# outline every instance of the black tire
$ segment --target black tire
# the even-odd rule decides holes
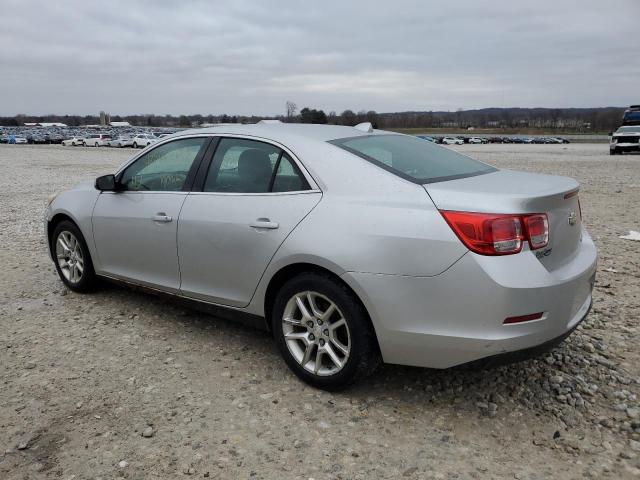
[[[616,149],[610,149],[610,155],[616,155],[618,153]]]
[[[94,290],[97,283],[97,279],[90,254],[84,238],[78,227],[71,221],[65,220],[58,223],[53,230],[50,240],[51,249],[54,259],[54,263],[58,274],[63,283],[70,289],[76,292],[82,293],[86,293]],[[79,281],[73,282],[66,278],[56,257],[56,246],[59,237],[62,232],[70,232],[78,241],[78,246],[82,253],[84,268]]]
[[[137,142],[134,142],[133,144],[133,148],[136,148],[137,150],[138,146]]]
[[[374,330],[367,313],[360,301],[347,286],[328,274],[310,272],[301,274],[286,282],[277,294],[272,311],[272,330],[278,347],[287,365],[300,379],[317,388],[329,391],[339,391],[373,373],[381,362],[381,358]],[[333,374],[325,376],[318,375],[305,369],[292,354],[285,340],[282,320],[287,303],[297,294],[308,291],[317,292],[335,304],[341,313],[347,324],[351,343],[348,357],[340,370]]]

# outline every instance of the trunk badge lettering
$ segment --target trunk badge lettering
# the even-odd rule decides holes
[[[574,210],[569,214],[568,218],[568,222],[570,226],[574,226],[577,222],[577,216]]]

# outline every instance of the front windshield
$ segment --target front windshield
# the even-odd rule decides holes
[[[640,132],[640,125],[638,126],[632,126],[620,127],[617,131],[616,133],[623,133],[636,132]]]
[[[416,183],[430,183],[468,177],[496,171],[495,168],[449,149],[414,137],[405,135],[386,135],[372,135],[353,137],[334,140],[329,142],[401,177]]]

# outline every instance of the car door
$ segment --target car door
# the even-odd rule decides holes
[[[116,176],[121,191],[101,193],[95,205],[92,218],[94,239],[99,261],[99,273],[136,282],[171,292],[177,292],[180,282],[176,238],[179,213],[210,139],[206,136],[177,139],[160,145],[137,158]]]
[[[220,138],[206,175],[201,175],[201,185],[197,181],[193,191],[187,196],[180,215],[178,233],[178,253],[182,279],[180,292],[186,296],[218,304],[241,307],[248,305],[261,277],[274,254],[289,234],[320,200],[321,192],[290,154],[271,143],[237,137]]]

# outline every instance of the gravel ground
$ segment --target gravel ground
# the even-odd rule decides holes
[[[85,296],[66,291],[45,252],[41,216],[48,195],[84,179],[110,172],[132,153],[125,150],[68,148],[57,146],[0,146],[0,168],[3,178],[0,200],[0,261],[6,273],[0,277],[0,479],[219,478],[277,479],[468,478],[624,478],[640,475],[640,431],[638,327],[640,282],[640,243],[617,238],[632,229],[640,231],[640,156],[609,156],[606,145],[574,144],[566,145],[464,145],[457,149],[501,167],[573,176],[582,183],[581,200],[586,223],[600,250],[594,309],[586,322],[563,345],[542,358],[488,371],[461,369],[438,371],[387,365],[371,378],[342,394],[329,394],[303,385],[287,370],[270,338],[264,333],[226,322],[144,293],[113,286]]]

